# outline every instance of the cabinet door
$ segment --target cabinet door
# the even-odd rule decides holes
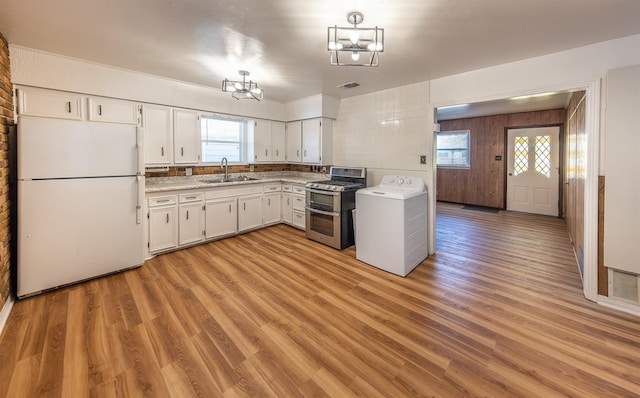
[[[83,116],[82,107],[82,97],[78,94],[31,88],[20,88],[18,91],[18,111],[19,115],[36,116],[76,120],[82,120]]]
[[[198,112],[188,110],[174,109],[174,163],[179,164],[197,164],[200,158],[200,122]]]
[[[138,124],[139,120],[139,105],[133,102],[104,98],[89,98],[88,102],[89,106],[89,120],[101,122],[109,122],[127,124]]]
[[[302,159],[303,163],[311,163],[316,164],[320,163],[321,137],[321,124],[320,119],[303,120],[302,131]]]
[[[228,199],[224,199],[208,201],[206,202],[205,211],[205,238],[210,239],[218,237],[237,233],[237,223],[238,219],[237,204],[236,198],[230,198]]]
[[[271,124],[270,138],[271,144],[271,160],[275,162],[284,162],[286,153],[286,144],[285,123],[272,121]]]
[[[176,214],[177,210],[176,206],[169,207],[153,208],[149,210],[149,251],[152,252],[169,249],[177,247],[178,241],[178,234]]]
[[[179,244],[182,245],[198,242],[203,240],[203,211],[201,202],[196,202],[179,206]]]
[[[292,195],[289,193],[283,193],[282,196],[282,221],[289,224],[292,224],[292,209],[293,211],[292,203],[293,205],[292,199]]]
[[[270,147],[270,122],[265,120],[259,120],[254,122],[254,162],[265,162],[271,160]]]
[[[293,210],[293,222],[292,220],[293,225],[301,229],[305,229],[306,222],[305,219],[306,215],[304,210]]]
[[[262,195],[257,195],[253,196],[238,198],[238,230],[243,231],[261,226],[262,224]]]
[[[302,144],[302,122],[298,121],[293,122],[286,123],[286,160],[289,162],[301,162],[302,160],[301,154]]]
[[[171,108],[151,105],[144,105],[143,110],[144,145],[145,165],[170,165],[172,160],[171,142],[173,130],[172,113]]]
[[[263,196],[263,224],[270,224],[277,223],[281,221],[281,194],[279,193],[267,194]]]

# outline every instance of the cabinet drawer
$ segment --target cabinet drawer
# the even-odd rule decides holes
[[[193,193],[184,193],[179,195],[179,202],[182,203],[195,202],[202,201],[204,197],[203,193],[201,192],[197,192]]]
[[[148,205],[149,207],[153,207],[169,205],[175,205],[177,202],[177,196],[175,195],[167,195],[165,196],[157,196],[148,198]]]
[[[297,210],[304,211],[305,205],[305,197],[303,196],[297,195],[293,195],[292,198],[293,204],[292,206],[294,210]]]
[[[294,195],[295,194],[298,194],[305,195],[306,193],[305,187],[303,186],[299,186],[295,185],[292,187]]]
[[[303,211],[294,210],[293,213],[293,225],[303,229],[305,228],[305,212]]]
[[[282,187],[282,191],[285,192],[292,192],[292,186],[288,184],[283,184]]]
[[[265,193],[276,192],[280,192],[282,187],[281,184],[265,184],[264,187],[264,191]]]

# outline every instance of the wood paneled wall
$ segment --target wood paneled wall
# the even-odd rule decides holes
[[[554,110],[530,112],[440,121],[440,131],[465,130],[470,130],[470,157],[471,167],[467,169],[445,168],[438,168],[436,194],[437,200],[451,202],[485,206],[497,208],[504,208],[505,196],[504,192],[506,152],[505,147],[505,128],[549,125],[566,123],[566,112],[563,108]],[[502,160],[496,160],[496,156],[500,156]]]
[[[582,275],[584,263],[583,258],[584,236],[584,198],[586,175],[586,132],[585,128],[586,120],[585,99],[586,91],[580,91],[572,94],[566,114],[565,149],[565,167],[564,174],[565,178],[564,193],[564,216],[567,224],[568,230]]]

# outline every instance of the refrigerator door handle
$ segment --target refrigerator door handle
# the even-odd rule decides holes
[[[137,175],[143,175],[144,171],[143,147],[143,130],[141,126],[136,126],[136,137],[137,159]]]
[[[136,224],[141,224],[142,214],[142,204],[144,200],[144,190],[142,180],[142,176],[138,175],[136,177],[137,202],[136,205]]]

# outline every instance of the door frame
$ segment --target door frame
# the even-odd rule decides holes
[[[564,130],[565,123],[557,123],[553,124],[528,125],[522,126],[504,127],[504,137],[503,186],[503,209],[507,210],[507,193],[508,175],[507,154],[509,142],[508,137],[508,131],[510,130],[536,128],[553,127],[559,127],[559,168],[558,191],[558,218],[564,218],[563,208],[564,198],[563,192],[564,176]]]

